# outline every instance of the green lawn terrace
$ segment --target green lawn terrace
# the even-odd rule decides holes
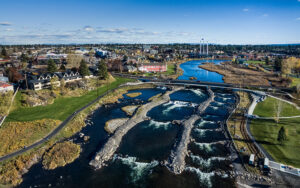
[[[250,130],[256,141],[273,157],[276,162],[278,162],[300,168],[300,157],[299,159],[300,151],[300,118],[299,118],[282,119],[281,118],[277,124],[273,119],[268,120],[260,119],[256,119],[251,121]],[[274,107],[278,100],[273,98],[268,97],[266,100],[258,104],[255,109],[254,114],[263,117],[274,117],[275,112]],[[300,111],[296,109],[296,107],[283,101],[282,106],[282,111],[280,114],[281,117],[297,116],[300,115]],[[277,141],[278,132],[283,125],[287,133],[287,140],[282,143],[282,144]]]
[[[131,79],[121,78],[117,78],[114,82],[106,84],[94,90],[88,92],[88,93],[78,97],[59,97],[53,102],[55,103],[44,106],[28,107],[22,107],[20,102],[21,98],[20,92],[16,97],[16,103],[15,101],[16,106],[12,112],[9,115],[5,121],[30,121],[44,119],[52,119],[59,120],[63,121],[74,112],[87,104],[106,92],[108,90],[115,89],[120,85],[129,81],[133,81]]]

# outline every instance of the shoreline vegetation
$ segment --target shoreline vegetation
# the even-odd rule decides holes
[[[134,98],[139,96],[143,94],[140,92],[135,92],[133,93],[128,93],[125,95],[131,98]]]
[[[140,85],[127,85],[123,86],[108,94],[102,97],[99,101],[95,103],[76,115],[63,129],[52,138],[48,141],[22,154],[12,158],[5,161],[0,162],[0,186],[16,186],[22,182],[22,175],[25,174],[32,165],[40,161],[43,154],[56,143],[62,140],[67,139],[78,132],[84,127],[86,126],[85,119],[97,109],[103,105],[110,103],[114,103],[118,101],[118,99],[123,97],[123,94],[127,93],[129,90],[145,88],[151,88],[155,87],[151,84],[142,84]],[[123,84],[128,82],[132,82],[132,79],[120,78],[116,78],[116,80],[108,85],[108,87],[102,86],[98,89],[99,95],[105,93],[107,87],[108,90],[114,89]],[[93,95],[88,97],[89,101],[91,101],[97,97],[97,90],[92,90]],[[78,101],[78,97],[74,97],[74,102]],[[26,134],[26,130],[20,131],[24,134]],[[21,110],[29,109],[29,112],[31,108],[25,108]],[[33,120],[27,122],[31,124]],[[86,100],[84,104],[88,103]],[[41,106],[46,108],[48,106]],[[57,117],[63,117],[61,116],[54,116]],[[2,130],[0,128],[0,133]],[[53,119],[53,115],[51,119]]]
[[[69,141],[65,141],[65,142],[55,144],[51,149],[44,154],[42,162],[44,170],[45,169],[50,170],[67,165],[67,164],[71,163],[79,157],[81,150],[80,145],[74,143]]]
[[[237,84],[250,86],[252,85],[271,86],[284,87],[288,87],[290,83],[287,79],[282,78],[274,74],[258,71],[253,70],[239,67],[237,67],[230,63],[223,63],[220,65],[216,65],[212,63],[206,63],[198,66],[200,68],[217,73],[223,75],[223,81],[226,83],[233,84]]]

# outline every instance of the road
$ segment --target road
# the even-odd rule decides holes
[[[101,99],[101,98],[109,93],[114,91],[123,86],[120,86],[112,90],[108,91],[103,94],[99,96],[95,99],[83,107],[76,111],[65,120],[49,134],[45,137],[29,146],[25,147],[24,148],[9,154],[0,157],[0,162],[6,160],[24,153],[25,152],[30,150],[44,143],[50,139],[54,136],[66,126],[69,122],[71,120],[79,113],[87,108]]]

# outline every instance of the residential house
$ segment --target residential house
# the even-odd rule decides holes
[[[13,85],[9,84],[5,82],[1,82],[0,80],[0,92],[3,92],[14,91],[14,89]]]

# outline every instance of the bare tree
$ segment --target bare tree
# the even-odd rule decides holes
[[[68,54],[67,59],[67,66],[68,68],[72,68],[74,67],[78,68],[80,65],[81,60],[83,59],[81,55],[77,54]]]
[[[275,123],[279,123],[280,117],[282,110],[283,105],[281,100],[276,100],[276,102],[274,104],[274,120],[277,122]]]

